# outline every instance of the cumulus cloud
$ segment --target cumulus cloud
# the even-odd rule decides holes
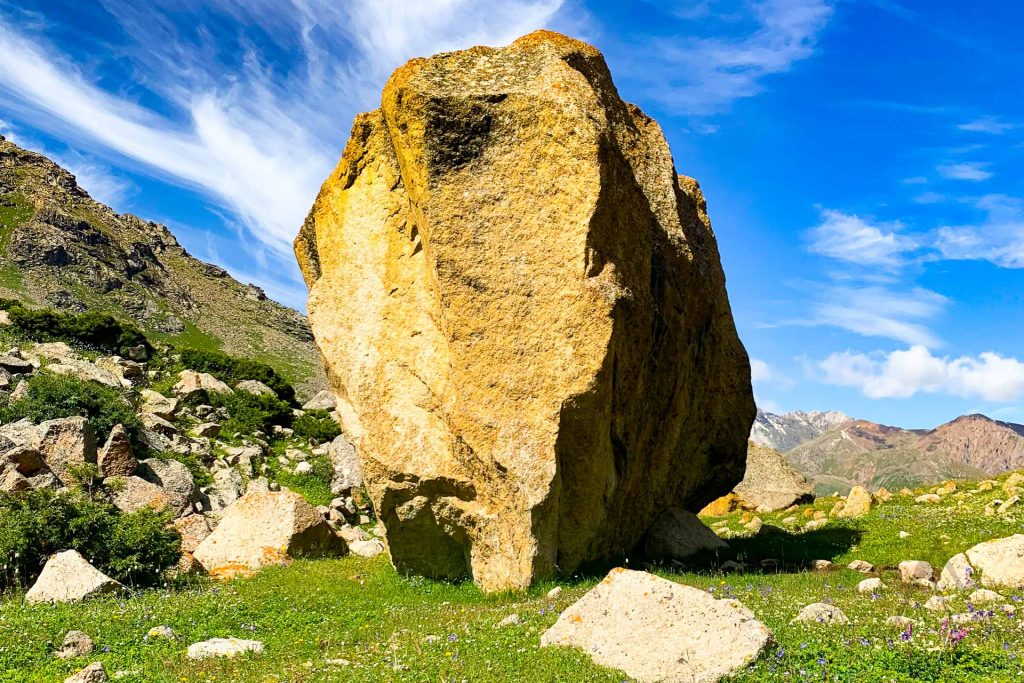
[[[963,162],[940,165],[937,169],[940,176],[946,179],[976,182],[984,181],[992,178],[994,174],[987,169],[988,164],[983,162]]]
[[[822,211],[822,221],[809,231],[809,250],[813,253],[860,265],[896,268],[904,265],[906,255],[918,248],[918,244],[913,238],[901,233],[903,226],[898,222],[872,222],[856,215],[828,209]]]
[[[751,370],[751,378],[753,382],[764,382],[770,380],[772,377],[772,371],[768,363],[762,360],[754,358],[750,358]]]
[[[976,357],[965,356],[956,358],[934,356],[925,346],[915,345],[907,349],[884,353],[867,354],[850,352],[834,353],[818,364],[825,382],[833,385],[857,388],[868,398],[908,398],[920,393],[939,393],[994,402],[1012,402],[1024,397],[1024,362],[992,352],[982,353]]]

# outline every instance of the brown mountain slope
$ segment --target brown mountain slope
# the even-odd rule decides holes
[[[960,417],[929,432],[919,439],[918,444],[924,452],[946,454],[958,462],[974,467],[989,475],[993,475],[1009,470],[1024,468],[1024,426],[993,420],[983,415],[974,414]]]
[[[135,321],[155,337],[199,348],[219,348],[232,354],[266,361],[310,393],[326,384],[320,360],[304,316],[267,298],[259,288],[237,282],[223,268],[194,259],[164,226],[126,214],[118,214],[92,199],[77,183],[73,175],[41,155],[20,148],[0,136],[0,296],[19,299],[32,306],[45,306],[67,311],[98,309]]]

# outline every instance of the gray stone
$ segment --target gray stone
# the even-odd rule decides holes
[[[770,512],[787,508],[795,504],[812,502],[814,498],[813,488],[804,476],[791,467],[780,452],[750,442],[747,452],[746,468],[743,480],[733,490],[744,502],[747,506],[761,512]]]
[[[661,560],[681,560],[701,551],[725,549],[728,545],[710,529],[694,514],[679,508],[670,508],[659,515],[645,536],[642,542],[643,555],[648,559]]]
[[[371,558],[381,554],[385,551],[385,547],[383,543],[380,539],[373,538],[368,540],[357,540],[348,543],[348,549],[354,555],[362,557]]]
[[[363,487],[363,480],[361,466],[355,448],[343,434],[333,440],[328,450],[333,470],[331,488],[334,495],[345,493]]]
[[[257,380],[245,380],[235,384],[235,390],[257,395],[276,395],[275,391],[265,384]]]
[[[197,500],[194,479],[186,466],[175,460],[164,460],[156,458],[149,458],[139,463],[138,474],[144,479],[161,487],[167,494],[173,509],[179,514],[190,509]]]
[[[147,389],[142,389],[139,395],[143,398],[143,403],[140,407],[140,411],[144,414],[152,414],[169,421],[174,419],[177,413],[179,405],[178,399],[166,397],[160,393]]]
[[[122,590],[123,586],[93,567],[74,549],[55,554],[48,559],[38,579],[25,595],[25,601],[30,604],[47,602],[52,603],[76,602],[95,596]]]
[[[97,461],[97,448],[95,436],[92,427],[84,417],[70,417],[51,420],[41,423],[36,429],[33,447],[41,453],[48,467],[63,485],[69,486],[74,483],[73,470],[85,464],[95,465]]]
[[[320,410],[331,411],[335,409],[336,401],[334,395],[329,391],[323,390],[319,392],[310,400],[303,405],[303,410]]]
[[[928,562],[913,560],[899,562],[898,568],[900,573],[901,582],[915,584],[923,580],[928,582],[932,579],[934,572],[932,567]]]
[[[118,476],[108,477],[104,483],[110,492],[111,502],[121,511],[129,514],[145,508],[149,508],[160,511],[172,505],[172,500],[169,494],[160,486],[133,475],[134,476]]]
[[[64,683],[104,683],[109,680],[102,662],[94,662],[77,673],[65,679]]]
[[[67,660],[86,655],[93,651],[94,647],[92,639],[85,633],[81,631],[73,630],[67,633],[64,638],[61,647],[54,652],[54,656],[59,659]]]
[[[849,619],[845,615],[842,610],[834,605],[819,602],[810,604],[801,609],[790,623],[807,623],[830,624],[844,625],[849,623]]]

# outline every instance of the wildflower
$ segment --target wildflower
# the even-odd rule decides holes
[[[455,642],[459,639],[458,638],[457,634],[453,633],[450,633],[448,637],[448,642]]]
[[[786,651],[784,647],[780,647],[777,652],[775,656],[776,656],[776,658],[781,660],[784,656]]]
[[[820,656],[817,660],[817,662],[820,666],[824,666],[826,664],[826,660],[824,656]]]
[[[908,622],[906,629],[902,632],[900,637],[903,642],[908,642],[912,639],[913,633],[913,624]]]

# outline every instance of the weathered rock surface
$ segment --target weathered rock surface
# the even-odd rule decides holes
[[[97,446],[93,428],[83,416],[56,419],[43,422],[35,430],[35,439],[32,446],[41,453],[48,467],[64,486],[74,484],[73,470],[77,467],[87,464],[97,464]]]
[[[709,528],[694,514],[679,508],[669,508],[660,515],[646,534],[642,543],[643,555],[649,559],[662,560],[672,559],[681,560],[703,550],[727,549],[727,544]]]
[[[966,554],[961,553],[954,556],[948,560],[941,573],[937,588],[943,591],[950,591],[968,589],[976,586],[975,571],[967,558]]]
[[[294,245],[308,285],[310,322],[328,370],[344,430],[356,444],[371,497],[387,533],[392,560],[399,569],[448,579],[471,576],[486,590],[517,588],[634,546],[657,516],[672,504],[695,510],[730,490],[743,476],[747,436],[754,418],[748,360],[733,324],[715,239],[697,182],[676,175],[669,149],[658,124],[619,98],[601,54],[585,44],[548,32],[536,32],[502,49],[478,48],[412,61],[395,72],[384,90],[381,109],[358,116],[341,163],[325,184]]]
[[[188,468],[182,463],[175,460],[155,458],[149,458],[139,463],[138,472],[140,477],[160,487],[168,497],[171,506],[177,514],[181,514],[188,510],[196,500],[196,492],[194,480]]]
[[[333,472],[331,484],[332,493],[336,495],[362,487],[363,481],[361,468],[355,448],[344,435],[340,435],[333,440],[328,449],[329,456],[332,464]]]
[[[106,477],[113,476],[132,476],[138,466],[138,462],[134,456],[128,435],[123,425],[118,424],[114,426],[105,444],[98,454],[98,464],[101,474]]]
[[[810,604],[801,609],[791,623],[807,623],[836,624],[841,625],[849,623],[849,619],[842,610],[834,605],[819,602]]]
[[[142,389],[140,393],[144,403],[140,406],[140,411],[144,414],[152,414],[169,421],[174,419],[175,415],[177,414],[179,401],[175,398],[166,397],[159,393],[148,389]]]
[[[106,670],[101,662],[96,662],[87,666],[77,673],[65,679],[64,683],[104,683],[109,680]]]
[[[981,575],[980,584],[989,587],[1002,587],[1019,588],[1024,587],[1024,535],[1019,534],[981,543],[967,550],[964,554],[969,562]]]
[[[858,486],[854,486],[847,497],[842,508],[837,514],[838,517],[849,518],[853,518],[862,516],[868,513],[871,509],[873,502],[873,498],[870,493],[864,487]]]
[[[318,393],[311,399],[302,406],[304,410],[323,410],[330,411],[335,409],[336,403],[334,395],[329,391],[324,390]]]
[[[716,599],[703,590],[679,584],[642,572],[614,568],[602,582],[562,613],[556,623],[541,636],[541,646],[564,645],[579,647],[598,664],[621,670],[631,677],[644,682],[712,683],[739,671],[751,663],[772,640],[772,632],[737,601]]]
[[[252,571],[268,565],[286,563],[293,557],[343,554],[345,550],[343,541],[337,538],[318,511],[306,502],[300,494],[289,491],[246,494],[226,509],[216,529],[199,544],[194,553],[195,557],[212,576],[229,575],[244,570]]]
[[[742,498],[745,506],[760,512],[768,512],[785,509],[794,504],[812,502],[814,498],[813,488],[803,475],[792,468],[778,451],[752,443],[748,446],[745,475],[733,491]]]
[[[92,639],[85,633],[81,631],[73,630],[66,633],[61,646],[54,652],[54,656],[59,659],[71,659],[88,654],[95,648]]]
[[[211,532],[211,527],[209,521],[204,515],[198,514],[184,516],[174,521],[174,525],[181,539],[181,548],[182,552],[193,553],[203,540],[207,538]]]
[[[93,596],[114,592],[123,589],[122,585],[96,569],[75,550],[69,550],[54,554],[48,559],[39,577],[25,595],[25,601],[31,604],[46,602],[54,603],[77,602]]]
[[[179,381],[172,389],[175,394],[184,399],[192,399],[205,396],[208,392],[219,393],[231,393],[232,389],[228,385],[209,374],[186,370],[179,372]]]
[[[198,660],[216,657],[232,657],[248,653],[258,654],[262,652],[264,647],[261,641],[227,638],[216,638],[191,644],[187,650],[187,656],[191,659]]]
[[[114,476],[106,479],[105,484],[110,492],[111,501],[117,508],[126,513],[132,513],[147,507],[156,510],[162,510],[172,505],[172,498],[164,489],[157,485],[136,476]]]

